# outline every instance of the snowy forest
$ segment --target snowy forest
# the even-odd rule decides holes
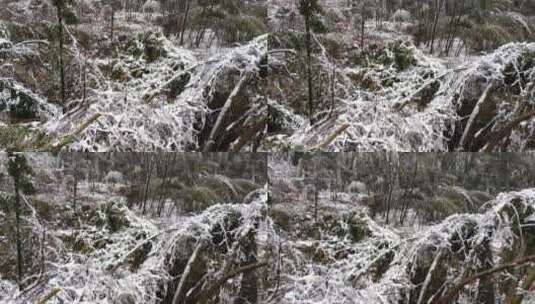
[[[535,0],[0,0],[0,304],[502,304],[535,304]]]
[[[64,303],[269,304],[316,303],[467,304],[528,304],[535,302],[535,154],[521,153],[337,153],[79,153],[10,153],[0,154],[0,303]]]
[[[368,151],[440,152],[453,151],[517,152],[535,149],[535,3],[531,0],[0,0],[0,150],[53,152],[66,151],[254,152],[307,151],[343,152]]]

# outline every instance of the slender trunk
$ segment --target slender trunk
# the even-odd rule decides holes
[[[307,64],[307,70],[308,92],[308,98],[309,118],[312,125],[313,122],[313,116],[314,112],[313,105],[313,90],[312,83],[311,60],[311,41],[310,16],[305,16],[306,38],[306,42]]]
[[[77,200],[77,193],[78,181],[77,177],[74,178],[73,191],[73,210],[74,214],[76,214]]]
[[[187,24],[188,17],[189,15],[190,5],[190,1],[188,0],[186,2],[186,8],[182,25],[180,37],[180,45],[183,45],[184,41],[184,34]]]
[[[15,190],[15,205],[16,227],[16,239],[17,261],[17,276],[18,284],[20,285],[22,281],[23,271],[22,266],[23,268],[23,264],[22,245],[20,231],[20,197],[18,181],[16,179],[14,184]]]
[[[110,36],[110,40],[113,44],[114,28],[115,11],[112,7],[111,18],[111,23]]]
[[[60,81],[61,99],[61,103],[63,108],[63,112],[65,112],[65,80],[64,73],[63,50],[63,20],[62,13],[63,15],[62,9],[60,5],[58,5],[57,8],[57,14],[59,30],[59,55],[60,77]]]
[[[363,1],[361,9],[361,31],[360,44],[362,49],[364,47],[364,43],[365,25],[365,15],[364,13],[365,5],[364,1]]]
[[[433,24],[433,28],[431,40],[430,49],[430,50],[431,55],[434,51],[434,42],[436,38],[437,26],[440,14],[441,4],[442,2],[438,0],[434,3],[436,3],[436,9],[435,16]]]
[[[147,165],[148,170],[146,174],[145,187],[143,202],[142,207],[142,214],[145,215],[146,209],[146,204],[148,200],[149,194],[149,188],[151,179],[152,169],[152,160],[149,155],[147,160],[148,164]]]
[[[316,185],[314,186],[314,220],[316,224],[318,221],[318,191],[317,186],[317,181],[316,181]]]

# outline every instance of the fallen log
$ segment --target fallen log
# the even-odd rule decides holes
[[[324,139],[318,144],[310,149],[310,151],[320,150],[324,148],[330,144],[333,141],[349,127],[349,124],[345,123]]]
[[[60,150],[65,146],[73,142],[79,134],[81,134],[85,129],[103,115],[99,113],[95,113],[87,120],[80,125],[71,133],[62,137],[58,143],[45,148],[44,151],[47,152],[51,152],[55,154],[59,153]]]
[[[526,267],[532,263],[535,263],[535,256],[529,256],[513,262],[504,264],[464,279],[452,288],[441,297],[435,304],[447,304],[451,302],[461,291],[466,285],[470,284],[483,277],[495,274],[495,273],[504,271],[509,269],[522,267]]]
[[[62,290],[58,287],[55,287],[48,293],[36,302],[36,304],[46,304],[48,301],[57,296],[57,294]]]
[[[226,114],[232,105],[233,99],[237,95],[248,78],[248,74],[243,74],[231,93],[227,99],[218,116],[216,122],[212,128],[208,139],[202,152],[207,152],[211,151],[215,143],[215,138],[220,128],[224,118]]]

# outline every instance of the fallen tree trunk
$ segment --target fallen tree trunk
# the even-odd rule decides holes
[[[487,98],[489,92],[492,87],[492,81],[486,88],[476,104],[465,127],[463,134],[461,138],[459,146],[462,148],[464,148],[466,141],[467,138],[472,125],[480,111],[481,106],[485,101]]]
[[[59,143],[56,144],[46,148],[43,150],[56,154],[65,146],[73,142],[79,134],[81,134],[85,129],[99,118],[102,114],[98,113],[94,113],[89,119],[84,122],[79,126],[71,133],[67,135],[66,135],[60,139]]]
[[[442,297],[435,304],[447,304],[451,303],[452,299],[455,299],[465,286],[474,282],[484,277],[492,275],[498,272],[501,272],[510,269],[530,266],[528,265],[535,262],[535,256],[529,256],[510,263],[504,264],[464,279],[459,283],[452,288]]]
[[[56,296],[61,290],[59,287],[57,287],[53,289],[42,298],[39,300],[38,300],[36,304],[45,304],[50,300]]]
[[[239,81],[227,99],[218,116],[216,122],[212,128],[208,139],[203,150],[205,152],[211,151],[213,147],[216,143],[215,138],[218,133],[226,114],[231,107],[234,97],[237,95],[248,78],[247,73],[241,76]]]

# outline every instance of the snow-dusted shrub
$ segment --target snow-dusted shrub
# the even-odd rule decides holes
[[[216,203],[218,197],[216,193],[212,189],[205,186],[198,186],[196,185],[180,190],[178,196],[182,203],[182,207],[185,212],[192,212],[201,211]]]
[[[142,11],[145,13],[160,13],[161,11],[161,5],[159,1],[153,0],[149,0],[145,2],[142,7]]]
[[[356,193],[366,193],[367,188],[365,183],[358,181],[352,181],[347,188],[348,193],[349,192]]]
[[[130,221],[127,215],[128,209],[122,203],[110,202],[105,203],[101,203],[98,208],[93,211],[89,216],[89,221],[99,227],[104,227],[108,228],[112,232],[116,232],[126,227],[130,226]]]
[[[339,229],[336,234],[340,234],[344,237],[348,237],[352,242],[357,242],[361,241],[370,236],[371,236],[372,232],[369,226],[370,219],[365,213],[361,212],[354,212],[356,213],[351,213],[344,216],[343,223],[339,228]]]
[[[396,21],[397,22],[407,22],[411,21],[411,15],[409,11],[403,9],[399,9],[395,11],[392,16],[392,20]]]
[[[18,288],[16,284],[10,281],[4,280],[0,280],[0,301],[4,302],[5,300],[6,304],[10,300],[11,296],[15,295],[18,290]]]
[[[122,173],[117,171],[111,171],[107,173],[104,179],[106,183],[116,184],[117,183],[122,183],[124,179]]]

